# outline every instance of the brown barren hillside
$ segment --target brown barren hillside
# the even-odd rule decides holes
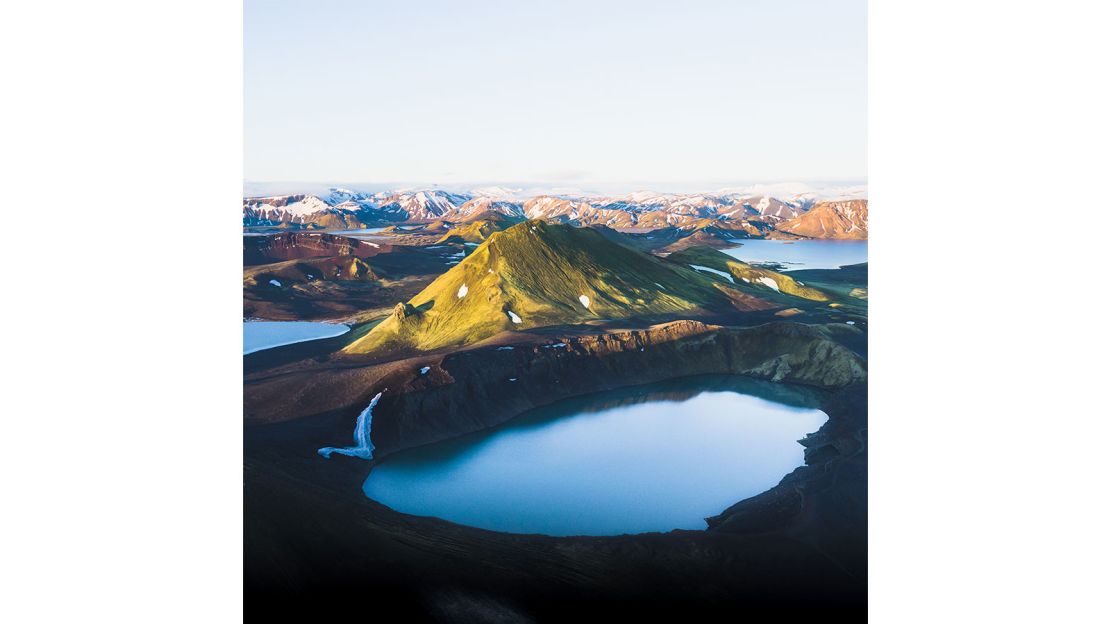
[[[392,250],[392,245],[361,240],[353,238],[322,233],[296,232],[283,232],[283,233],[261,236],[243,236],[244,265],[255,265],[278,261],[323,257],[352,256],[362,258],[367,258]]]
[[[810,238],[835,239],[868,239],[868,200],[831,201],[819,202],[809,211],[780,225],[778,229],[784,232]]]

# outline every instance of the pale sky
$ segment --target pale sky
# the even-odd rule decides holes
[[[610,2],[282,1],[245,1],[245,177],[247,181],[401,184],[549,184],[567,186],[627,185],[631,188],[719,187],[743,182],[797,180],[866,180],[867,167],[867,3],[854,0],[756,0],[669,2]]]

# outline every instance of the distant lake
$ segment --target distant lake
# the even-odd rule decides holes
[[[867,240],[807,240],[791,241],[752,239],[735,240],[742,246],[720,250],[725,253],[750,264],[778,264],[785,271],[803,269],[831,269],[846,265],[867,262]]]
[[[375,228],[367,228],[346,230],[334,231],[330,232],[331,234],[345,236],[351,236],[370,235],[377,234],[388,228],[385,227],[379,227]]]
[[[809,394],[783,386],[738,378],[692,378],[593,395],[535,410],[496,429],[392,455],[374,468],[364,484],[365,495],[404,513],[444,518],[453,522],[497,531],[559,535],[603,535],[706,528],[705,517],[718,514],[733,504],[771,488],[803,462],[803,447],[796,441],[816,430],[828,419]]]
[[[318,322],[297,322],[245,321],[243,327],[244,355],[274,347],[342,335],[351,329],[348,325]]]

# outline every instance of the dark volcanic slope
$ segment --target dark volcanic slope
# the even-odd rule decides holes
[[[359,240],[354,238],[321,233],[285,232],[284,233],[243,237],[244,266],[263,264],[278,261],[319,257],[353,256],[361,258],[366,258],[390,251],[390,245]]]
[[[448,267],[450,249],[426,249],[384,242],[362,241],[352,238],[325,234],[288,232],[277,235],[244,237],[245,265],[243,275],[244,317],[272,320],[353,320],[362,322],[387,315],[397,300],[410,298],[419,292]]]
[[[839,342],[865,335],[858,328],[842,325],[812,327],[785,322],[737,331],[680,321],[655,328],[567,341],[567,349],[520,344],[512,352],[481,345],[460,353],[361,366],[354,362],[300,363],[249,375],[245,388],[245,519],[246,609],[248,621],[326,614],[330,618],[388,614],[397,621],[689,621],[767,619],[794,621],[847,617],[859,622],[866,610],[866,376],[864,360]],[[361,494],[367,464],[346,458],[323,461],[314,449],[349,439],[355,416],[375,392],[388,387],[374,415],[373,439],[382,453],[501,422],[533,406],[575,394],[697,373],[737,374],[810,384],[821,389],[821,408],[831,417],[818,435],[807,440],[807,463],[770,492],[737,504],[711,520],[712,530],[609,537],[567,538],[502,534],[396,513]],[[505,395],[502,375],[515,370],[524,391]],[[421,365],[434,366],[425,377],[416,372]]]

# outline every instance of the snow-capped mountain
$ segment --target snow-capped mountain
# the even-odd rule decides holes
[[[323,200],[332,206],[347,205],[353,204],[368,207],[373,207],[377,205],[372,194],[362,193],[342,188],[331,188]]]
[[[823,201],[816,204],[807,212],[778,226],[778,230],[810,238],[863,239],[868,238],[868,203],[865,198],[845,201]]]
[[[244,226],[321,227],[364,227],[385,222],[424,221],[437,219],[468,201],[471,197],[438,190],[397,191],[369,194],[333,187],[325,196],[295,195],[244,199]]]
[[[723,189],[713,193],[676,194],[639,191],[617,196],[573,195],[543,195],[521,198],[519,188],[485,187],[460,194],[440,189],[407,189],[370,194],[342,188],[332,188],[324,195],[288,195],[244,199],[244,226],[272,226],[288,228],[354,228],[406,222],[469,221],[489,212],[517,218],[543,219],[582,226],[599,225],[620,228],[704,227],[715,222],[758,235],[774,228],[800,236],[826,238],[866,238],[866,186],[815,189],[794,183]],[[780,196],[769,191],[782,191]]]
[[[525,214],[521,203],[512,201],[498,200],[488,196],[479,196],[468,200],[459,206],[443,214],[441,218],[451,221],[467,221],[485,213],[494,213],[512,217],[524,217]]]
[[[506,200],[518,198],[523,189],[515,188],[517,189],[498,186],[488,186],[474,189],[469,194],[476,198],[485,198]]]
[[[348,208],[340,208],[334,207],[326,201],[314,195],[286,195],[282,196],[244,199],[243,212],[244,226],[257,226],[257,225],[306,227],[310,225],[317,225],[323,227],[334,227],[328,224],[339,222],[345,224],[347,215],[351,212]]]
[[[455,209],[472,198],[467,195],[450,193],[442,190],[417,190],[388,193],[378,193],[374,197],[379,210],[391,213],[403,212],[409,221],[419,221],[434,220]]]

